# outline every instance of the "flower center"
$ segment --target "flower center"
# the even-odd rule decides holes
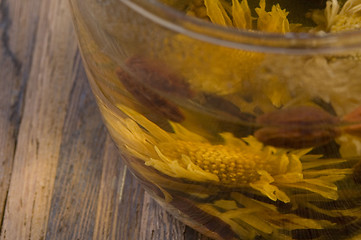
[[[221,183],[232,185],[244,184],[256,181],[259,179],[258,171],[263,170],[268,172],[273,175],[279,173],[279,156],[272,155],[270,152],[258,152],[247,146],[247,149],[237,148],[233,146],[216,145],[212,145],[208,143],[198,143],[183,141],[177,141],[172,143],[160,143],[159,148],[164,155],[171,159],[181,159],[183,155],[189,157],[192,162],[207,172],[212,173],[218,176]]]

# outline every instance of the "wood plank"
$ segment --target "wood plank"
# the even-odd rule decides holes
[[[140,187],[137,181],[133,175],[128,171],[124,179],[124,184],[119,195],[119,203],[117,207],[117,216],[116,221],[114,224],[115,230],[117,231],[115,235],[115,239],[139,239],[143,204],[144,193],[144,189]]]
[[[146,194],[144,200],[142,220],[142,227],[140,231],[140,239],[161,240],[166,240],[170,239],[175,240],[180,240],[185,239],[184,236],[186,229],[185,225],[184,225],[175,219],[170,215],[163,209],[151,198],[149,194]]]
[[[0,3],[0,62],[1,69],[0,74],[0,230],[4,213],[4,209],[8,191],[12,169],[17,135],[22,115],[22,109],[25,91],[29,74],[35,41],[34,37],[38,24],[38,1],[34,1],[33,5],[29,5],[30,1],[23,2],[17,1],[2,0]],[[27,19],[30,21],[23,21]]]
[[[94,235],[93,239],[119,239],[119,232],[117,219],[121,213],[119,207],[122,197],[124,187],[126,183],[125,182],[126,177],[129,173],[124,163],[120,158],[118,151],[108,135],[105,145],[104,154],[102,160],[103,163],[102,174],[98,199],[98,203],[96,215],[96,222],[94,228]],[[128,208],[132,208],[133,206],[128,205]],[[124,194],[130,194],[129,192]]]
[[[92,239],[96,216],[96,211],[102,173],[102,158],[106,141],[107,133],[87,82],[84,70],[79,67],[77,78],[72,91],[70,102],[63,130],[63,136],[53,193],[47,230],[46,239]]]
[[[140,235],[139,239],[146,240],[212,240],[209,238],[204,236],[193,229],[187,226],[180,222],[158,205],[156,201],[152,199],[149,194],[145,194],[143,206],[142,222],[141,226]]]
[[[11,0],[5,2],[14,4],[18,7],[26,2],[29,8],[24,10],[31,12],[32,8],[39,9],[38,27],[35,36],[34,52],[29,71],[29,78],[26,89],[24,110],[20,128],[9,190],[1,235],[1,239],[43,239],[47,225],[48,215],[55,176],[63,126],[67,106],[67,102],[75,77],[70,70],[77,63],[76,52],[77,46],[68,9],[67,1],[56,0],[52,1],[40,0],[16,1]],[[27,14],[16,16],[24,22],[30,21],[29,25],[35,22]]]

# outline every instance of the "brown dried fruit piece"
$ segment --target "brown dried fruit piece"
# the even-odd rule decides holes
[[[360,106],[350,113],[346,115],[342,118],[342,123],[346,123],[347,125],[342,128],[343,131],[349,134],[351,134],[355,136],[361,137],[361,106]]]
[[[126,60],[125,64],[127,68],[133,76],[138,83],[142,84],[148,88],[156,90],[178,96],[182,97],[186,97],[190,98],[194,95],[190,88],[189,83],[183,78],[174,73],[169,69],[165,63],[161,63],[158,61],[138,56],[134,56]]]
[[[255,133],[255,137],[260,141],[267,145],[271,145],[276,147],[289,148],[303,148],[320,146],[327,143],[336,137],[340,135],[340,130],[337,125],[340,123],[340,119],[332,115],[319,108],[308,106],[299,106],[295,107],[279,110],[264,114],[260,116],[255,121],[262,126]]]
[[[165,69],[165,65],[163,66],[154,63],[146,59],[138,57],[132,57],[125,62],[126,71],[120,68],[116,70],[118,77],[124,86],[141,104],[168,119],[175,122],[181,122],[185,119],[183,114],[176,104],[175,104],[159,94],[158,91],[177,96],[188,97],[192,96],[192,92],[189,87],[188,83],[183,79],[170,72]]]

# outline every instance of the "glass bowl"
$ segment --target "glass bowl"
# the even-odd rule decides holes
[[[192,17],[154,0],[69,0],[87,75],[106,125],[128,167],[157,202],[177,218],[211,238],[224,240],[235,239],[360,239],[361,217],[361,122],[361,31],[351,31],[336,33],[273,33],[243,30],[219,25]]]

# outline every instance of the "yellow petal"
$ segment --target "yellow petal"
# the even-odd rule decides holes
[[[219,0],[204,0],[205,5],[207,10],[207,13],[209,17],[213,23],[218,24],[224,26],[228,26],[232,25],[232,22],[228,16],[228,15],[224,8]]]
[[[272,7],[271,12],[267,12],[265,11],[265,7],[266,5],[265,0],[261,0],[260,3],[260,7],[255,9],[259,17],[258,16],[257,26],[258,30],[269,32],[280,33],[285,33],[290,31],[289,24],[287,17],[288,13],[284,9],[283,11],[279,5],[280,4],[274,5]]]
[[[240,218],[236,219],[238,218],[233,219],[236,221],[236,220],[244,222],[258,230],[262,232],[267,234],[271,234],[274,230],[272,226],[271,228],[271,225],[265,221],[264,220],[262,215],[255,216],[254,214],[244,214],[240,220]]]
[[[231,200],[218,200],[214,202],[214,205],[224,210],[227,210],[238,209],[237,203],[235,201]]]
[[[247,0],[243,0],[241,3],[237,0],[232,0],[232,7],[233,25],[236,27],[242,29],[252,29],[252,20],[250,8],[249,8]]]

